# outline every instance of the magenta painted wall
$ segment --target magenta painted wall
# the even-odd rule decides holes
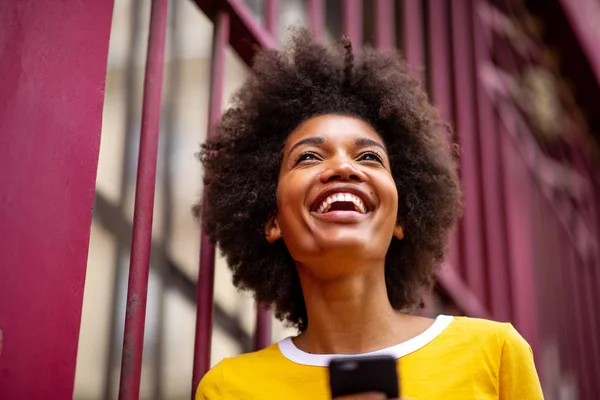
[[[72,397],[96,173],[99,149],[109,35],[113,0],[61,0],[45,1],[23,0],[1,0],[0,5],[0,328],[0,399],[64,399]]]

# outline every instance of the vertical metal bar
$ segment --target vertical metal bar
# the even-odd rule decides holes
[[[92,222],[92,212],[100,146],[109,41],[114,1],[67,0],[59,2],[34,2],[0,1],[0,126],[0,399],[64,399],[73,397],[84,292]]]
[[[392,49],[394,46],[394,5],[392,0],[375,0],[375,19],[374,23],[375,27],[375,42],[378,47],[386,49]]]
[[[600,176],[600,167],[597,163],[595,166],[590,166],[590,184],[592,192],[592,202],[591,207],[595,228],[597,238],[600,238],[600,184],[594,178]],[[593,281],[591,284],[595,289],[596,295],[593,301],[594,310],[596,315],[596,332],[600,332],[600,250],[600,246],[597,246],[595,254],[592,255],[594,262],[591,266],[593,274]],[[600,390],[600,381],[595,380],[596,388],[594,389],[597,394]],[[600,370],[598,370],[595,376],[600,376]],[[600,342],[600,337],[596,336],[596,340]],[[595,355],[600,358],[600,353]]]
[[[597,164],[596,166],[590,165],[589,180],[591,193],[590,216],[598,243],[600,244],[600,185],[596,183],[594,177],[600,176],[600,169]],[[592,254],[592,264],[590,267],[592,271],[592,278],[590,285],[594,288],[595,296],[592,302],[594,308],[594,312],[596,316],[596,330],[597,334],[596,339],[599,342],[597,347],[600,347],[600,245],[598,245],[594,254]],[[600,381],[596,381],[597,386],[596,391],[600,391]],[[599,364],[596,376],[600,376],[600,362]],[[595,355],[600,358],[600,351]]]
[[[597,241],[600,245],[600,182],[595,180],[600,176],[600,164],[590,165],[589,175],[588,173],[591,195],[590,213],[591,211],[590,219],[593,225]],[[595,310],[596,312],[597,330],[600,334],[600,246],[597,246],[594,254],[592,254],[593,263],[592,268],[594,276],[592,285],[594,286],[596,295],[594,300]],[[599,389],[600,391],[600,382],[598,382]]]
[[[472,12],[472,18],[475,72],[476,102],[479,138],[479,149],[481,164],[482,201],[484,212],[482,221],[485,228],[485,240],[486,262],[481,266],[486,268],[488,278],[487,291],[489,295],[491,313],[495,319],[506,321],[510,320],[510,308],[507,276],[504,271],[507,263],[504,229],[506,229],[503,213],[503,208],[501,192],[503,177],[501,173],[498,135],[494,123],[495,117],[490,98],[484,89],[478,75],[491,60],[482,23],[479,14],[479,9],[483,2],[482,0],[474,0]]]
[[[562,290],[564,296],[562,300],[566,305],[564,314],[561,323],[565,326],[566,338],[568,345],[566,351],[567,367],[569,371],[579,378],[580,353],[577,348],[577,337],[574,327],[576,327],[576,316],[572,309],[573,301],[572,285],[569,280],[569,270],[571,266],[569,265],[568,248],[565,246],[561,246],[560,255],[560,273],[559,277]],[[559,227],[558,231],[559,243],[566,243],[566,235]]]
[[[324,0],[308,0],[308,17],[311,33],[318,39],[322,39],[324,35],[325,31],[325,7]]]
[[[600,6],[597,1],[588,1],[584,2],[572,0],[562,0],[558,1],[578,40],[581,49],[588,60],[590,68],[598,81],[600,81],[600,53],[598,50],[600,44],[597,27],[597,17],[600,10]]]
[[[256,329],[254,339],[254,350],[259,350],[265,348],[271,344],[271,324],[272,326],[271,312],[261,304],[257,304],[257,308]]]
[[[449,39],[450,35],[450,29],[447,17],[449,10],[447,1],[443,0],[429,0],[428,14],[430,65],[428,65],[430,81],[429,84],[431,90],[430,94],[434,103],[440,114],[442,120],[449,123],[452,122],[452,95],[451,68],[450,43]],[[448,268],[460,269],[459,248],[459,243],[460,237],[455,230],[450,239],[447,259],[449,262]],[[454,141],[452,136],[449,140]]]
[[[595,267],[597,263],[593,254],[589,254],[589,258],[584,257],[581,259],[580,272],[577,276],[580,284],[581,305],[585,314],[583,318],[586,337],[586,342],[591,351],[587,352],[589,369],[591,371],[590,376],[600,376],[600,362],[599,333],[597,329],[598,314],[593,311],[596,304],[594,300]],[[595,221],[593,198],[593,182],[589,175],[583,147],[578,141],[570,146],[570,157],[576,170],[590,184],[590,190],[585,193],[585,198],[579,200],[582,206],[579,209],[588,224],[591,234],[598,239]],[[596,383],[595,380],[589,383],[593,387]],[[590,391],[595,389],[590,386]]]
[[[136,53],[141,37],[141,15],[140,11],[142,0],[132,0],[129,10],[129,34],[127,46],[127,57],[124,68],[123,85],[125,104],[125,119],[124,124],[122,165],[118,207],[119,212],[124,215],[128,198],[127,190],[134,178],[132,164],[126,161],[129,155],[133,153],[134,137],[134,130],[137,124],[135,116],[135,95],[137,86],[135,78],[136,72],[135,63]],[[125,284],[121,274],[124,267],[124,261],[127,249],[127,245],[116,239],[116,247],[113,260],[114,274],[110,304],[111,314],[108,350],[106,356],[106,365],[103,391],[101,399],[110,399],[115,385],[114,369],[117,365],[122,343],[121,331],[117,328],[122,315],[119,306],[119,299]]]
[[[342,30],[345,35],[349,36],[355,50],[360,50],[362,46],[362,0],[344,0],[342,3]]]
[[[265,0],[264,10],[264,14],[265,26],[267,30],[272,36],[273,38],[277,39],[277,28],[279,8],[278,0]]]
[[[412,68],[416,79],[422,84],[425,82],[424,77],[424,66],[425,62],[423,46],[423,31],[422,24],[423,20],[422,11],[422,2],[417,0],[405,0],[402,2],[403,10],[403,19],[402,24],[404,31],[404,53],[407,61]]]
[[[551,212],[546,196],[541,196],[542,200],[539,222],[539,230],[543,236],[543,240],[540,249],[543,253],[543,263],[541,266],[547,272],[545,277],[540,276],[539,278],[548,282],[546,289],[547,291],[546,295],[547,303],[540,305],[540,317],[550,319],[550,341],[547,343],[557,344],[560,358],[560,368],[564,368],[565,361],[564,350],[568,348],[567,331],[566,333],[567,325],[564,321],[566,310],[566,300],[563,288],[564,284],[561,278],[561,269],[563,266],[560,260],[560,254],[561,250],[558,224],[556,219],[546,218]]]
[[[520,158],[507,130],[519,131],[522,127],[518,126],[515,115],[516,111],[503,101],[499,105],[499,112],[506,125],[499,128],[501,133],[503,174],[507,183],[507,188],[504,193],[505,197],[508,233],[510,231],[508,247],[510,251],[509,255],[508,270],[512,290],[514,307],[512,320],[523,335],[529,342],[535,353],[539,346],[537,334],[535,294],[536,290],[532,266],[533,261],[532,250],[532,231],[530,223],[530,191],[532,187],[531,177],[522,158]]]
[[[572,349],[573,345],[571,323],[572,314],[571,301],[565,277],[566,270],[565,265],[565,249],[563,245],[563,237],[561,233],[561,227],[556,218],[548,218],[551,223],[551,230],[554,248],[551,253],[554,258],[553,263],[555,276],[553,277],[556,282],[557,290],[554,294],[557,297],[555,302],[557,306],[559,314],[558,318],[559,336],[561,364],[561,368],[565,370],[573,369],[576,364],[576,355],[573,354]],[[548,204],[546,208],[547,215],[552,215],[551,206]]]
[[[148,45],[148,56],[146,65],[137,182],[136,190],[132,244],[122,360],[119,399],[124,400],[139,398],[145,317],[149,270],[156,169],[160,122],[163,67],[167,19],[168,0],[153,0],[151,9],[150,30]]]
[[[430,73],[431,85],[431,95],[436,107],[438,110],[442,119],[447,122],[452,121],[452,93],[450,71],[451,71],[449,30],[447,15],[449,11],[447,2],[444,0],[440,1],[436,0],[429,0],[428,15],[430,54],[431,65],[428,66]]]
[[[173,234],[174,192],[174,178],[173,157],[177,124],[177,100],[180,94],[181,81],[180,77],[181,59],[179,34],[181,26],[179,22],[180,0],[170,1],[169,29],[167,35],[171,51],[171,57],[167,74],[168,90],[164,103],[164,130],[161,153],[162,175],[162,204],[161,208],[162,216],[162,249],[163,258],[155,267],[160,270],[156,293],[158,301],[156,321],[156,336],[153,361],[154,372],[153,393],[154,400],[161,400],[166,398],[164,380],[165,376],[164,359],[163,355],[165,348],[164,332],[166,300],[166,290],[171,284],[170,274],[166,273],[169,266],[168,257]]]
[[[482,251],[483,242],[482,237],[481,220],[482,214],[479,187],[480,180],[479,171],[478,148],[476,132],[476,122],[473,112],[475,105],[472,79],[474,75],[470,42],[472,32],[470,28],[468,2],[458,1],[451,1],[451,21],[453,48],[456,123],[461,153],[460,167],[464,190],[465,213],[459,227],[461,234],[461,248],[464,267],[463,273],[468,284],[480,301],[485,301],[485,280],[483,267],[484,263]]]
[[[203,228],[201,235],[200,264],[199,269],[197,291],[197,312],[195,342],[192,387],[192,400],[200,381],[210,367],[210,357],[213,315],[214,272],[215,262],[215,250]],[[225,66],[226,49],[229,42],[230,28],[230,17],[227,11],[219,10],[215,21],[211,61],[210,100],[207,134],[211,135],[221,114]]]
[[[597,396],[591,397],[590,385],[591,383],[589,372],[588,361],[590,349],[589,344],[585,339],[584,323],[584,319],[581,301],[581,288],[579,282],[581,278],[581,274],[579,262],[575,248],[566,238],[566,231],[563,235],[563,241],[566,245],[565,248],[567,256],[566,262],[563,265],[566,275],[566,283],[569,287],[571,297],[568,303],[572,305],[570,310],[571,318],[570,328],[573,333],[571,345],[572,350],[578,353],[576,367],[581,385],[580,398],[584,400],[588,399],[592,399]],[[569,201],[567,198],[562,200]]]

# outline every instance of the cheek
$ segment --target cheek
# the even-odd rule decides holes
[[[388,181],[384,188],[382,188],[382,192],[386,193],[386,201],[388,204],[390,215],[390,217],[393,213],[394,221],[397,216],[398,210],[398,203],[399,199],[398,195],[398,191],[394,180],[388,177]]]
[[[287,214],[296,207],[296,203],[299,195],[297,188],[292,185],[287,184],[287,182],[283,182],[278,185],[277,200],[278,209],[282,214]],[[285,216],[290,217],[287,215],[283,215]]]
[[[392,175],[388,172],[382,172],[378,176],[374,177],[374,182],[378,191],[379,191],[381,195],[391,199],[393,196],[397,201],[397,195],[398,191],[397,190],[396,183]]]
[[[302,254],[312,247],[310,231],[303,217],[304,199],[304,193],[295,185],[289,185],[288,182],[280,182],[278,189],[278,210],[277,219],[280,228],[283,241],[291,256],[295,259],[302,258]]]
[[[278,220],[282,229],[282,230],[289,231],[297,228],[301,215],[302,208],[304,207],[304,199],[305,195],[299,182],[294,180],[286,179],[280,181],[277,192]]]
[[[296,209],[303,208],[306,196],[308,191],[311,186],[312,176],[304,173],[296,172],[291,172],[280,178],[277,192],[278,200],[278,206],[285,207],[291,207]]]

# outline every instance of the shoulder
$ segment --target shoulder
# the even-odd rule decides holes
[[[504,331],[510,326],[510,323],[503,322],[499,322],[491,320],[479,318],[456,316],[453,320],[453,324],[463,329],[468,329],[475,332],[482,333],[496,333]]]
[[[486,319],[465,317],[455,317],[449,327],[449,332],[459,335],[469,340],[482,341],[488,344],[494,344],[501,348],[511,329],[514,331],[514,329],[510,323],[499,322]]]
[[[501,350],[506,346],[510,348],[519,348],[531,352],[530,346],[512,324],[507,322],[500,322],[484,319],[464,317],[454,317],[454,328],[458,331],[472,339],[482,339],[495,342]]]
[[[227,372],[242,370],[246,370],[250,367],[254,369],[258,368],[259,369],[266,365],[270,365],[281,360],[282,356],[278,346],[278,344],[273,344],[268,347],[259,351],[241,354],[234,357],[224,359],[221,363],[223,369]]]
[[[198,400],[210,400],[223,398],[223,361],[221,361],[204,375],[197,389],[195,399]]]
[[[196,394],[196,400],[214,400],[226,398],[225,389],[235,387],[236,382],[240,383],[242,386],[246,384],[246,380],[252,379],[252,375],[269,368],[281,358],[281,356],[276,343],[265,349],[255,352],[243,354],[233,357],[224,359],[207,372],[201,381]]]
[[[525,350],[530,351],[527,343],[510,323],[491,321],[492,320],[464,317],[454,317],[452,321],[440,337],[439,345],[444,346],[447,352],[451,352],[455,357],[457,353],[467,357],[474,357],[483,361],[493,370],[498,370],[504,357],[504,353],[511,350],[521,353]]]
[[[538,399],[543,398],[536,370],[531,347],[511,323],[503,323],[482,319],[462,317],[455,317],[449,327],[447,336],[454,344],[459,343],[457,347],[461,353],[467,354],[471,362],[478,359],[482,361],[482,366],[488,371],[491,376],[495,376],[501,399],[511,399],[515,398]]]

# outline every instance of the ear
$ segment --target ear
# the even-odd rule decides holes
[[[265,225],[265,236],[266,240],[270,243],[273,243],[278,240],[282,237],[281,230],[280,228],[276,217],[273,217],[269,219],[269,220]]]
[[[397,224],[394,229],[393,234],[398,240],[402,240],[404,238],[404,234],[403,227],[399,224]]]

